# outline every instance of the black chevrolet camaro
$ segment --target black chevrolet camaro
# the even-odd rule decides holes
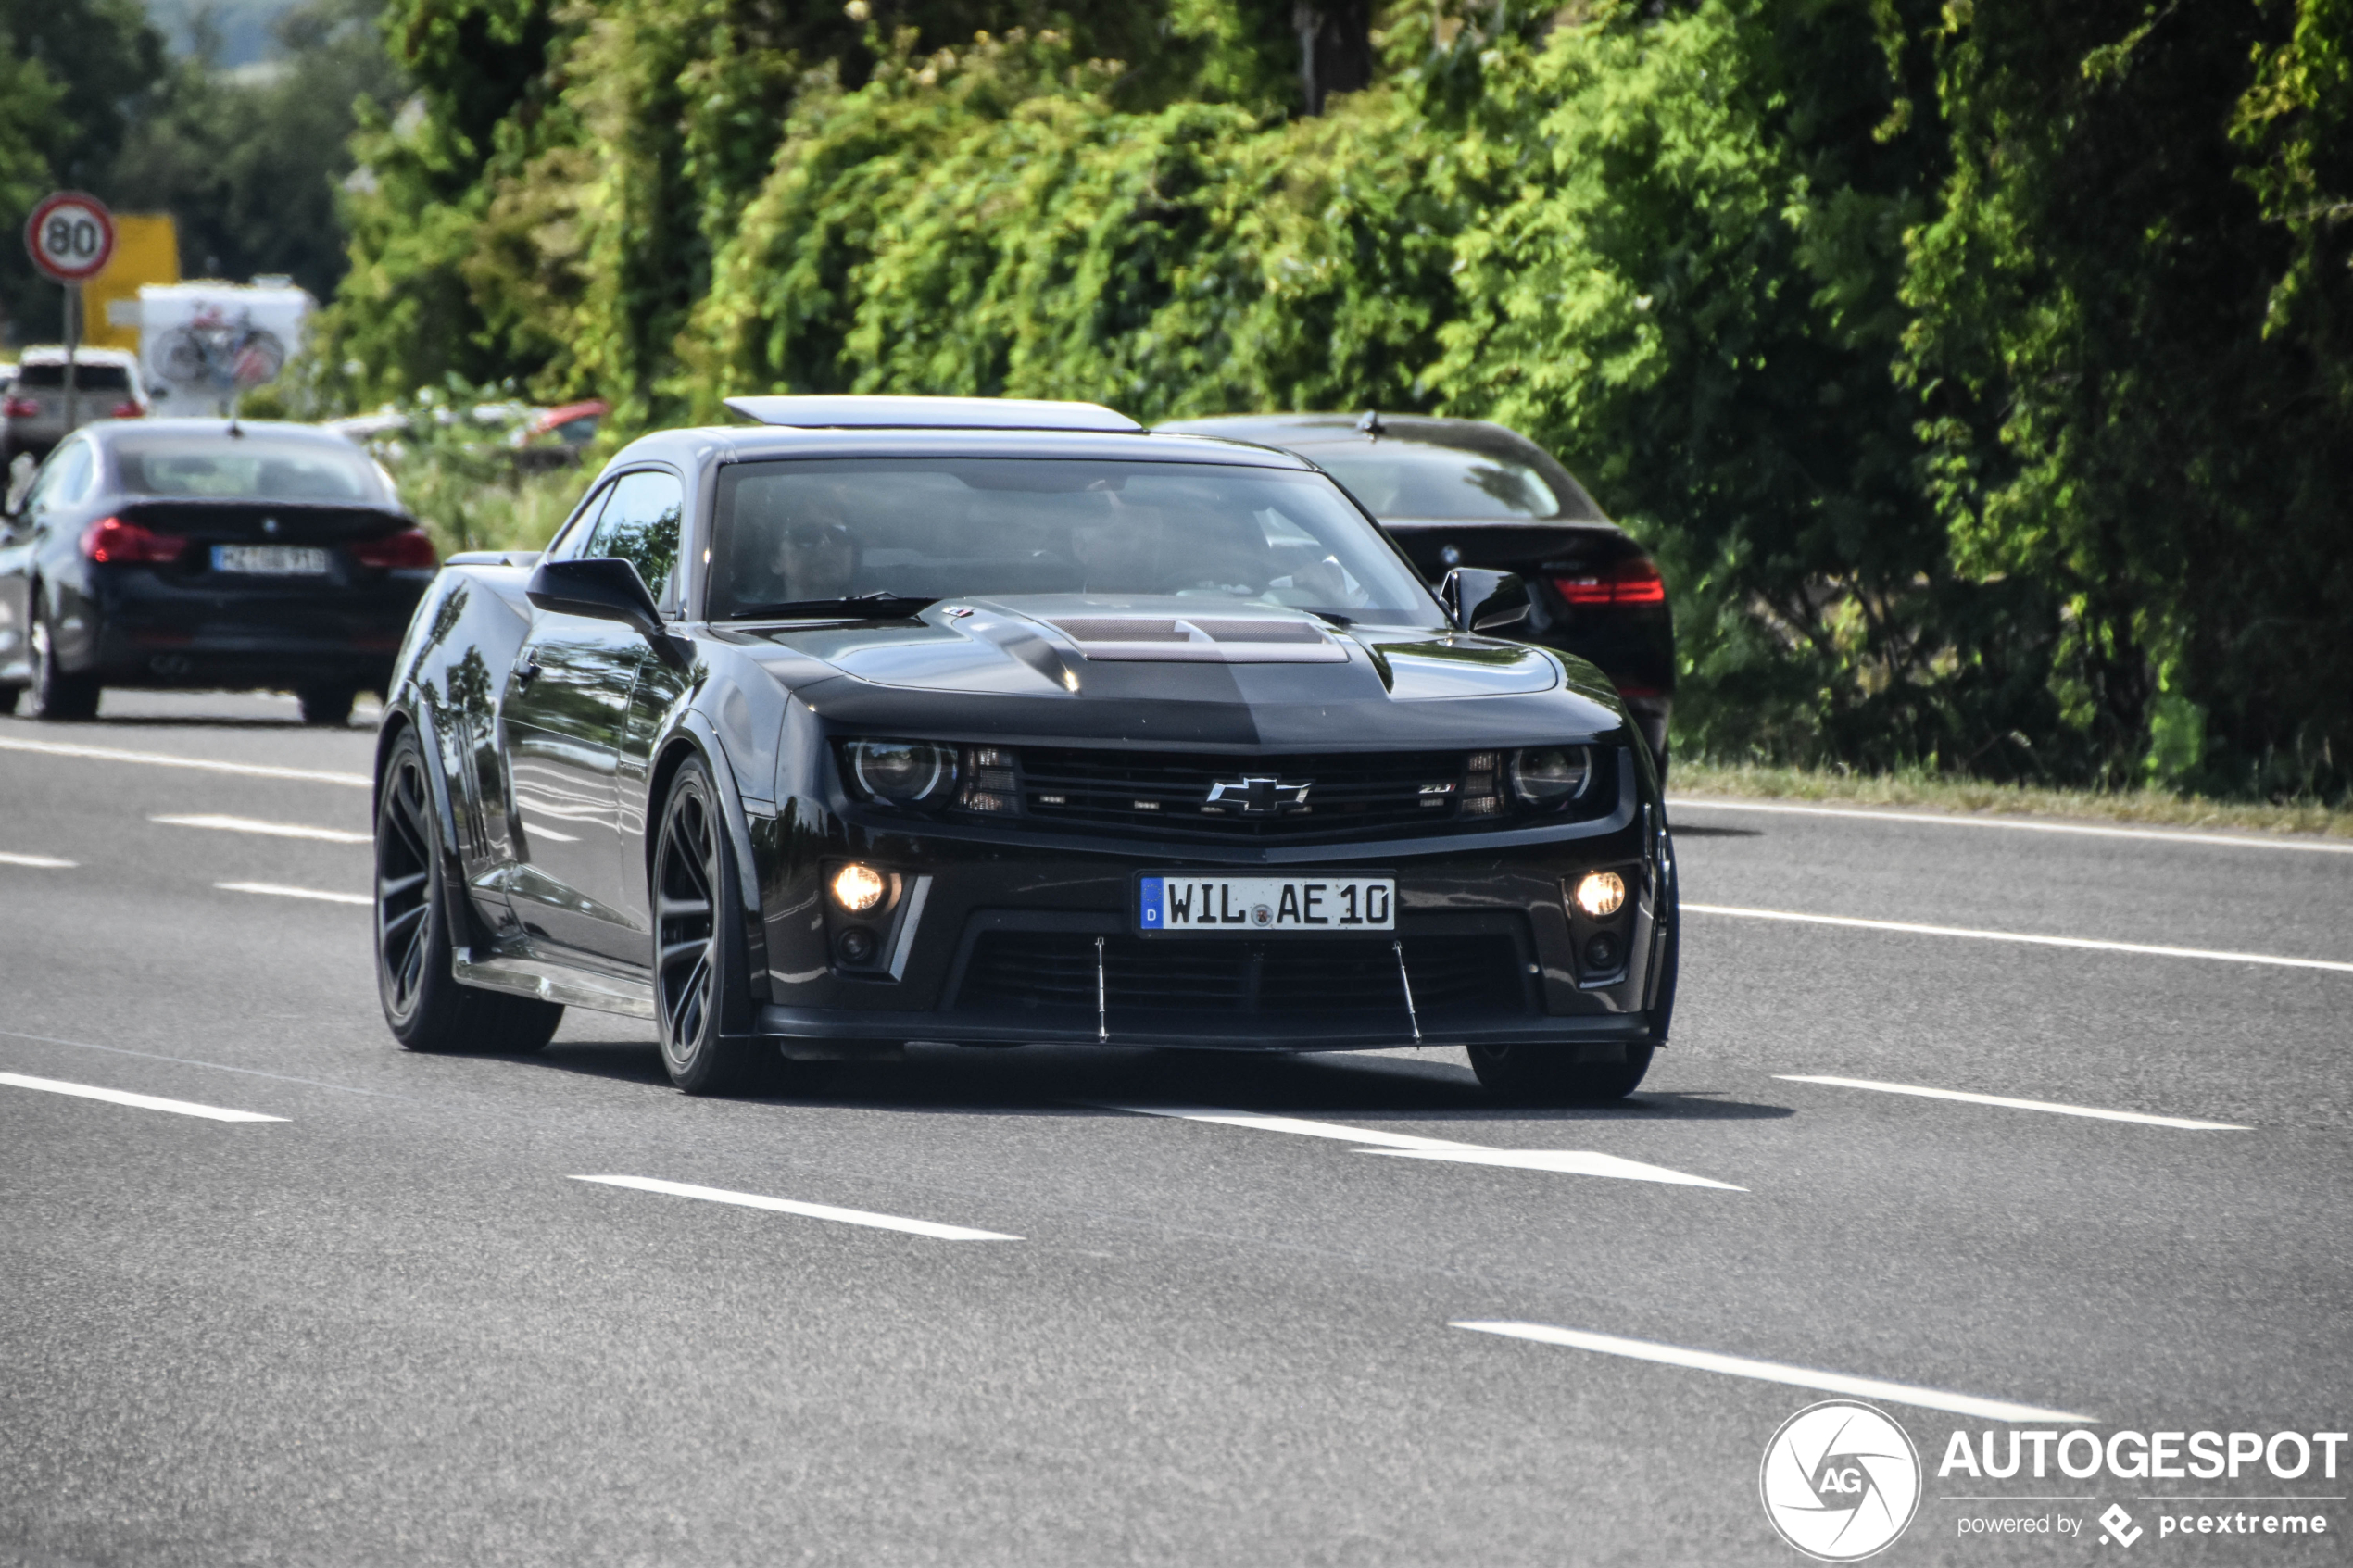
[[[395,1035],[417,1049],[535,1049],[569,1004],[654,1019],[673,1081],[699,1093],[807,1072],[795,1063],[896,1055],[909,1043],[1097,1045],[1288,1050],[1461,1045],[1487,1085],[1508,1094],[1608,1098],[1629,1092],[1667,1035],[1678,959],[1672,847],[1648,749],[1606,678],[1576,658],[1504,639],[1528,614],[1516,577],[1462,570],[1434,597],[1412,565],[1328,478],[1285,452],[1198,436],[1151,433],[1094,405],[918,398],[742,397],[730,405],[758,425],[671,431],[636,441],[612,461],[544,554],[452,557],[418,608],[389,696],[377,761],[377,941],[381,996]]]

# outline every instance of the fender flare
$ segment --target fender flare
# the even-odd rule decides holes
[[[664,789],[679,760],[689,751],[700,754],[723,802],[727,841],[736,859],[749,990],[754,1003],[769,1000],[765,928],[758,863],[749,836],[748,812],[736,783],[736,771],[715,727],[704,714],[688,707],[655,742],[649,756],[647,851],[649,875],[653,847],[656,785]]]
[[[445,887],[457,891],[453,911],[463,929],[451,935],[465,938],[452,945],[470,951],[487,943],[469,893],[458,840],[456,809],[445,771],[440,731],[429,702],[415,699],[406,691],[387,705],[385,721],[381,724],[371,785],[371,811],[381,821],[381,788],[385,759],[403,724],[415,729],[423,759],[443,864]]]

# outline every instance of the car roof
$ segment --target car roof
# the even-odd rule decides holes
[[[955,428],[810,428],[770,426],[695,427],[655,433],[630,444],[610,463],[613,469],[646,460],[660,460],[688,468],[707,459],[724,462],[819,458],[967,458],[1072,459],[1217,464],[1307,471],[1311,466],[1289,452],[1202,436],[1112,432]]]
[[[83,345],[76,348],[74,358],[77,363],[106,364],[129,367],[137,365],[138,356],[131,351],[95,346]],[[19,350],[19,364],[63,365],[66,361],[66,351],[62,345],[33,345]]]
[[[1509,427],[1487,420],[1368,411],[1356,414],[1330,412],[1260,413],[1168,421],[1154,427],[1155,434],[1187,433],[1262,444],[1296,451],[1312,458],[1321,452],[1392,442],[1454,448],[1527,464],[1538,470],[1572,509],[1566,519],[1526,520],[1529,522],[1604,523],[1606,515],[1573,474],[1538,443]],[[1415,523],[1417,519],[1383,517],[1382,523]],[[1430,520],[1461,527],[1466,520]]]
[[[343,452],[360,453],[359,446],[341,432],[316,425],[284,421],[187,418],[150,418],[134,420],[104,421],[84,427],[83,433],[107,443],[157,433],[207,436],[228,440],[259,436],[333,448]]]
[[[1202,434],[1286,446],[1357,443],[1380,439],[1517,454],[1543,449],[1525,434],[1492,421],[1428,415],[1365,413],[1315,412],[1243,414],[1167,421],[1154,427],[1156,433]]]
[[[728,409],[763,424],[806,428],[866,429],[964,429],[1082,431],[1120,433],[1139,433],[1143,428],[1131,418],[1097,403],[1003,397],[843,395],[781,395],[739,396],[724,399]]]

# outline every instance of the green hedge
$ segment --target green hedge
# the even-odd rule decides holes
[[[2340,795],[2353,737],[2347,232],[2346,0],[2224,0],[2194,15],[2089,0],[2058,24],[2017,0],[1709,0],[1697,6],[1401,4],[1383,19],[1384,80],[1302,119],[1220,47],[1257,25],[1243,0],[1189,0],[1165,13],[1198,69],[1143,79],[1059,31],[864,37],[860,54],[769,37],[731,0],[635,0],[540,12],[503,0],[480,27],[545,50],[484,131],[479,82],[366,142],[377,191],[354,198],[355,272],[328,318],[356,395],[396,391],[447,371],[525,376],[538,394],[612,396],[616,429],[715,416],[724,395],[772,390],[1000,394],[1101,399],[1145,419],[1262,408],[1415,408],[1504,420],[1553,446],[1667,566],[1683,654],[1676,734],[1687,753],[2063,782]]]

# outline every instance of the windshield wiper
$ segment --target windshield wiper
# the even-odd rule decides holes
[[[783,602],[749,607],[738,611],[732,619],[744,620],[813,618],[871,614],[887,619],[910,615],[938,601],[938,596],[910,596],[883,590],[838,598]]]

